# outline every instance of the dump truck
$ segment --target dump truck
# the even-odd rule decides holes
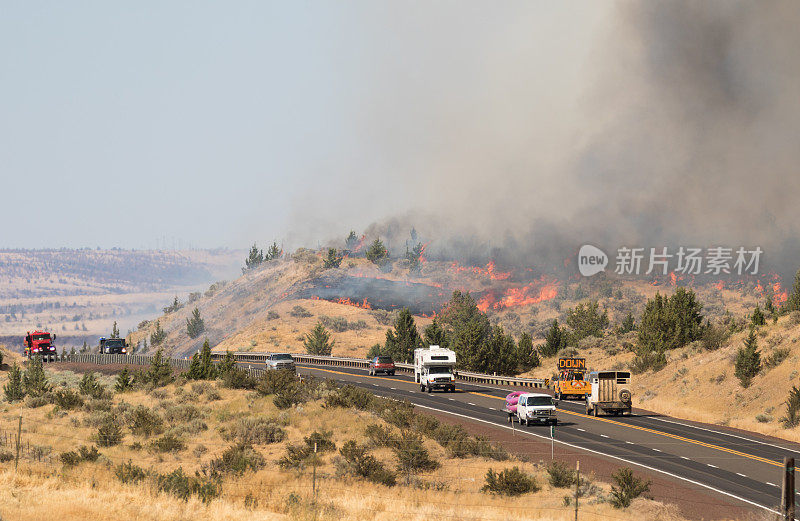
[[[630,416],[632,409],[631,373],[627,371],[592,371],[589,376],[591,387],[591,392],[586,399],[586,414],[596,416],[603,414],[609,414],[618,415],[626,413]]]
[[[32,332],[28,331],[24,339],[24,355],[29,359],[35,356],[41,356],[43,361],[53,361],[57,356],[57,350],[54,344],[57,335],[44,331],[37,330]]]
[[[414,350],[414,371],[415,383],[419,383],[421,391],[430,393],[435,389],[441,389],[447,392],[455,392],[455,375],[456,355],[454,351],[442,348],[438,345],[430,345],[429,348],[419,348]]]
[[[579,357],[564,357],[558,359],[558,376],[553,382],[553,387],[554,395],[557,400],[566,399],[569,397],[584,400],[591,392],[591,383],[585,379],[586,371],[586,359]]]

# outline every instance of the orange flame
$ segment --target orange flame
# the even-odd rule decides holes
[[[469,272],[475,275],[480,275],[487,276],[492,280],[507,280],[512,274],[512,272],[502,272],[496,271],[496,266],[494,261],[490,261],[484,268],[477,266],[460,266],[457,262],[453,262],[450,267],[455,273]]]
[[[558,295],[558,284],[555,282],[545,282],[543,278],[538,281],[524,286],[507,288],[498,299],[493,293],[489,293],[480,298],[476,306],[484,313],[489,309],[500,310],[514,307],[530,305],[553,299]]]

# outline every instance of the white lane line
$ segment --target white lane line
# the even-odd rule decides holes
[[[392,390],[396,390],[396,388],[392,387],[389,388]]]
[[[494,407],[489,407],[490,410],[492,410],[496,411],[498,409],[492,408]]]
[[[625,441],[626,444],[629,444],[634,445],[634,443],[629,441]]]
[[[451,398],[447,398],[451,401],[455,401],[455,399]]]
[[[477,405],[471,402],[466,402],[468,403],[468,405],[475,406]]]
[[[372,384],[373,386],[378,387],[380,386],[377,384]]]
[[[609,436],[602,434],[599,435],[604,438],[609,438]]]
[[[748,477],[744,474],[740,473],[737,472],[736,474],[742,477],[746,477],[744,478]]]
[[[583,429],[581,428],[576,428],[576,430],[583,432],[587,432]]]
[[[662,451],[656,448],[652,448],[652,450],[658,452],[662,452]]]
[[[707,466],[714,468],[718,468],[718,467],[712,464],[707,464]]]
[[[769,482],[768,482],[765,484],[775,487],[777,487],[777,485],[773,483]]]
[[[689,458],[684,456],[681,456],[681,458],[685,460],[689,460]]]
[[[555,442],[568,447],[590,453],[599,455],[643,468],[666,475],[738,500],[748,504],[765,510],[774,514],[781,514],[778,511],[771,508],[726,491],[704,483],[641,463],[617,456],[605,453],[559,440],[554,440]],[[425,409],[434,410],[442,413],[488,424],[496,427],[510,430],[514,430],[513,426],[506,426],[504,424],[473,417],[420,404],[415,406]],[[542,435],[524,430],[515,430],[521,434],[539,438],[545,440],[551,440],[549,436]],[[683,459],[689,459],[682,456]]]

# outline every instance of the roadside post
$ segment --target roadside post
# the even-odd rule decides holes
[[[793,457],[784,456],[784,470],[782,482],[782,492],[781,511],[785,521],[793,521],[795,518],[795,462]]]
[[[550,428],[551,446],[551,460],[555,459],[554,458],[554,445],[555,429],[555,425],[551,424]]]

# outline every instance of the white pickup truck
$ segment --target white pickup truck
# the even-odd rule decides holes
[[[551,423],[555,426],[558,422],[556,408],[558,402],[552,398],[549,394],[539,393],[520,393],[511,393],[506,399],[506,405],[504,410],[508,413],[508,418],[509,422],[513,422],[515,417],[521,425],[529,425],[532,423]]]
[[[441,389],[451,392],[455,392],[455,374],[456,356],[455,352],[436,345],[430,345],[429,348],[419,348],[414,350],[414,370],[415,382],[420,384],[420,391],[431,393],[434,389]]]

